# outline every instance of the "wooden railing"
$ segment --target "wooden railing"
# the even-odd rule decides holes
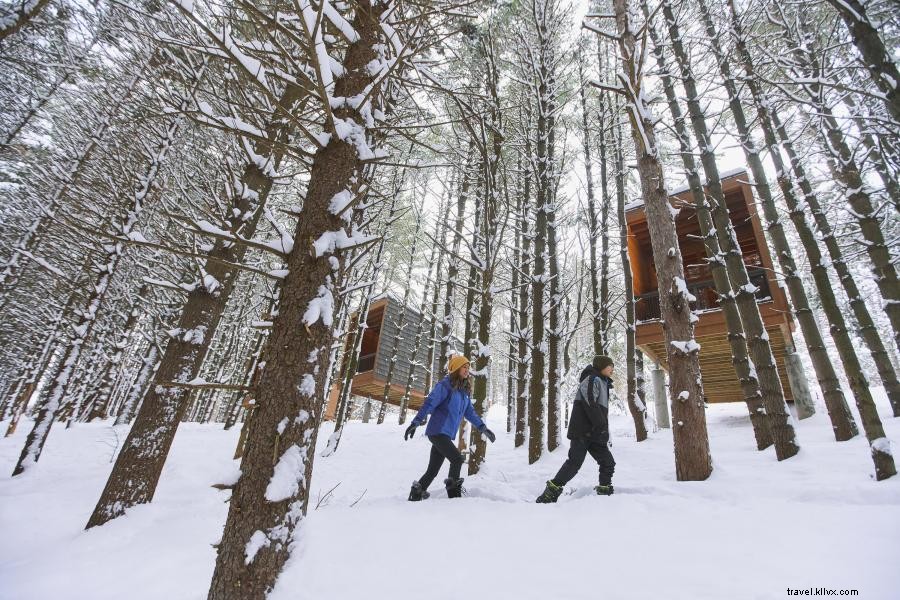
[[[687,284],[688,290],[696,299],[690,303],[691,310],[698,311],[719,309],[718,295],[711,279]],[[635,297],[635,315],[638,322],[654,321],[661,318],[659,299],[659,293],[656,291],[644,294]],[[756,296],[758,302],[767,302],[772,300],[767,274],[764,269],[754,268],[748,270],[748,275],[751,283],[757,287]]]

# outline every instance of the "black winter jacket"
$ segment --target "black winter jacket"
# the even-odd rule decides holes
[[[567,433],[568,440],[587,439],[592,442],[605,443],[609,441],[608,422],[608,409],[609,393],[613,386],[612,380],[600,374],[592,365],[587,365],[580,375],[580,383],[573,406]]]

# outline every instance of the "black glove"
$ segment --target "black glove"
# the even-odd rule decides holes
[[[408,440],[412,438],[418,425],[414,423],[411,423],[405,431],[404,438],[404,440]]]
[[[493,443],[495,442],[496,438],[495,434],[489,429],[485,426],[481,431],[482,434],[486,437],[487,437],[490,442]]]

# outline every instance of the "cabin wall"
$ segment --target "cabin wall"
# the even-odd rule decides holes
[[[389,299],[386,305],[384,316],[381,323],[380,341],[375,363],[375,377],[383,380],[387,378],[391,357],[394,351],[394,345],[397,344],[397,362],[394,369],[392,384],[399,385],[405,385],[413,355],[416,329],[422,316],[419,312],[407,307],[402,335],[398,325],[402,308],[399,302]],[[422,393],[426,371],[425,366],[418,366],[412,388]],[[416,361],[419,365],[425,365],[427,361],[427,345],[423,335]],[[423,327],[428,327],[430,322],[426,321]]]

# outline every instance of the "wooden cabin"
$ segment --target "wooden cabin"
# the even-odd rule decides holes
[[[399,406],[404,392],[413,354],[416,330],[423,315],[410,307],[406,307],[397,299],[388,294],[373,300],[369,309],[356,371],[351,384],[351,394],[372,399],[378,402],[382,400],[394,344],[398,345],[397,356],[388,397],[389,403]],[[424,389],[428,354],[428,338],[431,324],[430,319],[424,318],[423,334],[418,353],[408,407],[417,411],[421,406],[428,391]],[[334,381],[325,413],[325,419],[330,420],[334,418],[342,381]],[[344,357],[346,362],[353,335],[347,335]],[[442,369],[439,358],[435,356],[435,363],[432,367],[435,374],[440,373]],[[356,326],[358,315],[353,313],[348,331],[353,331]],[[403,309],[406,313],[402,332],[398,326]],[[343,372],[345,364],[342,364],[340,372]]]
[[[711,276],[690,191],[686,189],[674,192],[670,201],[677,210],[676,227],[688,289],[696,299],[690,307],[698,313],[699,321],[695,323],[695,338],[701,347],[699,357],[704,391],[707,402],[730,402],[744,400],[733,366],[725,322]],[[785,365],[786,347],[794,348],[792,333],[794,326],[783,289],[778,284],[746,171],[728,173],[722,180],[723,190],[731,219],[751,282],[758,288],[757,301],[769,338],[787,399],[793,399]],[[657,280],[646,217],[643,204],[634,203],[626,207],[628,248],[633,274],[636,320],[636,345],[666,370],[667,364],[663,330],[660,321],[660,310]]]

